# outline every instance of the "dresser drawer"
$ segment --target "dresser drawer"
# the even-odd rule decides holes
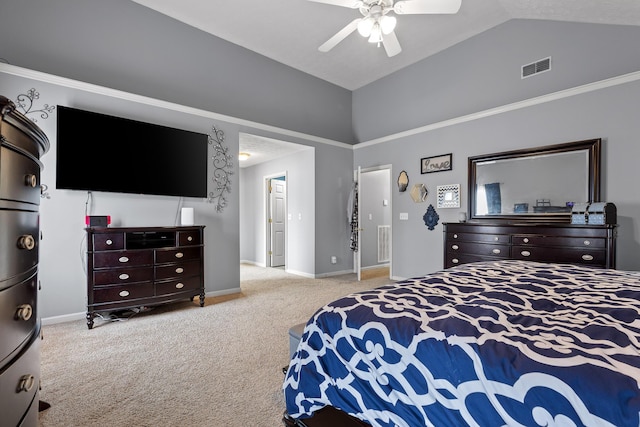
[[[543,236],[537,235],[516,235],[512,237],[512,244],[517,245],[551,246],[566,247],[575,247],[596,248],[598,249],[605,248],[606,244],[606,240],[602,238],[580,237]]]
[[[0,149],[0,198],[3,199],[39,205],[40,201],[40,178],[39,165],[32,159],[22,154],[3,146]]]
[[[0,344],[0,364],[16,349],[22,345],[33,333],[37,323],[37,275],[34,276],[16,285],[0,291]]]
[[[153,282],[146,282],[144,283],[139,283],[124,285],[107,286],[93,289],[93,303],[95,304],[120,302],[138,299],[141,298],[151,297],[154,295]]]
[[[581,249],[572,248],[548,247],[514,246],[512,249],[512,259],[564,263],[581,264],[601,266],[606,266],[606,252],[603,250]]]
[[[95,253],[93,254],[94,268],[139,266],[146,265],[153,265],[153,250],[142,250],[140,251],[110,251]]]
[[[120,250],[124,249],[124,244],[125,238],[123,233],[113,232],[115,233],[105,233],[93,234],[93,251]]]
[[[94,271],[94,285],[99,286],[103,285],[120,284],[149,281],[153,280],[154,276],[153,267],[150,266],[146,267],[122,268],[106,270]]]
[[[156,263],[165,263],[174,262],[192,259],[200,259],[201,251],[201,247],[185,247],[187,248],[182,248],[167,250],[156,250]]]
[[[0,255],[0,281],[16,276],[21,273],[24,273],[37,266],[38,262],[39,234],[38,212],[4,210],[0,210]]]
[[[450,242],[447,248],[447,253],[461,253],[504,258],[508,258],[510,254],[510,245],[499,245],[468,242]]]
[[[155,276],[157,280],[172,278],[188,277],[190,276],[199,275],[201,271],[201,265],[200,261],[190,261],[171,265],[161,265],[156,267],[155,272],[156,270]]]
[[[178,231],[178,245],[183,246],[200,245],[202,244],[200,231],[196,230],[192,230],[188,231]]]
[[[199,290],[202,286],[202,281],[200,276],[196,276],[183,279],[177,280],[179,279],[157,282],[156,285],[156,296],[171,294],[172,293],[184,292],[190,290]]]
[[[452,232],[447,234],[447,239],[450,241],[473,242],[489,243],[502,244],[510,244],[510,236],[503,234],[489,234],[467,233],[458,233]]]
[[[40,343],[41,339],[38,332],[32,336],[32,341],[4,371],[0,375],[0,414],[2,414],[1,424],[8,426],[17,426],[22,418],[26,413],[38,391],[40,379]]]
[[[505,258],[470,254],[458,253],[460,254],[452,253],[447,253],[445,260],[445,268],[449,268],[458,265],[476,262],[501,260]]]
[[[36,394],[33,399],[22,421],[18,427],[37,427],[39,424],[39,403],[38,394]]]

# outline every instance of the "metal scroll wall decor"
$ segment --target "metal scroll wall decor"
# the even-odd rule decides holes
[[[38,119],[28,115],[40,113],[40,118],[47,120],[50,114],[54,111],[55,107],[45,103],[42,108],[34,109],[34,100],[38,100],[40,96],[39,92],[33,87],[23,94],[19,94],[16,98],[16,108],[20,109],[23,114],[36,124]],[[48,199],[51,197],[48,191],[48,186],[44,184],[41,184],[41,198]]]
[[[233,175],[233,155],[229,153],[229,148],[224,145],[224,131],[217,129],[214,124],[211,132],[208,137],[209,144],[213,146],[214,152],[212,157],[213,163],[213,175],[214,189],[209,192],[208,203],[215,203],[215,208],[217,212],[222,212],[227,205],[226,194],[231,192],[231,181],[230,176]]]
[[[40,118],[45,119],[49,118],[49,114],[52,113],[56,106],[51,106],[48,104],[44,104],[42,108],[34,109],[34,100],[38,100],[40,96],[39,92],[35,88],[31,88],[24,94],[20,94],[16,97],[16,101],[17,106],[22,112],[26,116],[35,123],[37,120],[36,118],[28,115],[35,114],[40,114]]]

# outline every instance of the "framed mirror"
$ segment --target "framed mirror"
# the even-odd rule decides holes
[[[562,144],[469,157],[468,163],[469,215],[471,220],[504,220],[514,222],[569,222],[573,205],[579,203],[600,202],[601,138]]]

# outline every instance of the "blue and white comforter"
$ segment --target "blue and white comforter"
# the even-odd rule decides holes
[[[288,413],[295,418],[304,418],[330,404],[375,426],[640,426],[640,273],[635,273],[575,266],[514,261],[469,264],[347,296],[325,306],[309,320],[283,385]]]

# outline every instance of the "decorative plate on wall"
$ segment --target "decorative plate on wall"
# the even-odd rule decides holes
[[[430,204],[426,212],[423,216],[423,219],[425,223],[429,230],[434,230],[435,226],[437,225],[439,220],[439,216],[432,205]]]
[[[423,202],[425,201],[428,194],[428,191],[424,184],[415,184],[412,188],[410,192],[410,195],[414,202],[418,203]]]

